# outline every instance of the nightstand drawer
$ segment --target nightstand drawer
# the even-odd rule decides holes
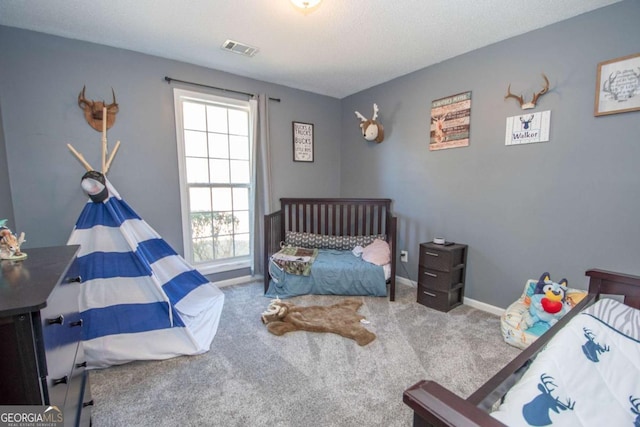
[[[457,268],[449,272],[444,272],[436,270],[428,269],[420,265],[419,270],[419,274],[418,283],[428,288],[444,291],[448,291],[452,288],[454,288],[463,281],[463,268]]]
[[[437,310],[446,312],[457,306],[462,304],[463,294],[463,288],[462,286],[452,290],[445,292],[427,288],[421,285],[418,285],[418,293],[417,302],[428,307],[433,308]]]
[[[441,246],[430,244],[422,244],[420,247],[419,265],[429,269],[443,271],[450,271],[457,266],[464,263],[465,245]]]

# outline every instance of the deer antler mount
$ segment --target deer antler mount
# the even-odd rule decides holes
[[[540,96],[541,96],[548,92],[549,88],[549,81],[546,75],[543,72],[542,76],[545,82],[543,89],[538,92],[534,93],[533,97],[531,102],[525,102],[523,95],[518,96],[510,92],[511,83],[508,87],[508,92],[505,97],[505,101],[508,98],[514,98],[519,102],[520,106],[523,110],[534,108]]]
[[[106,128],[108,129],[112,127],[115,122],[115,117],[119,109],[118,105],[116,102],[115,93],[112,88],[113,103],[107,105],[105,101],[97,101],[86,99],[85,94],[86,85],[78,96],[78,104],[81,109],[83,109],[85,118],[91,127],[100,132],[103,130],[103,109],[106,108]]]

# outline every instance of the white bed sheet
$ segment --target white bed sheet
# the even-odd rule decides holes
[[[506,396],[504,402],[492,416],[509,426],[631,426],[640,425],[640,311],[611,299],[603,299],[576,316],[551,340],[522,377]]]

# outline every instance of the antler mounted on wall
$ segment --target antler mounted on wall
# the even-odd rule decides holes
[[[376,121],[378,114],[379,110],[377,104],[373,103],[373,109],[374,113],[372,119],[366,119],[362,114],[357,111],[355,111],[356,116],[361,120],[360,127],[364,138],[369,141],[374,141],[378,143],[382,142],[384,139],[384,131],[383,127],[380,123]]]
[[[83,109],[85,118],[91,127],[100,132],[103,131],[103,109],[106,109],[106,117],[107,115],[106,126],[107,129],[111,128],[115,122],[115,117],[119,109],[118,105],[116,102],[115,93],[112,89],[113,102],[108,105],[103,101],[86,100],[85,94],[86,86],[83,86],[83,89],[78,96],[78,106]]]
[[[508,98],[514,98],[519,102],[520,106],[523,110],[528,109],[535,108],[538,98],[549,91],[549,81],[546,75],[542,72],[542,76],[545,81],[545,85],[542,90],[534,94],[531,102],[525,103],[524,100],[523,95],[518,96],[511,93],[510,90],[510,83],[508,87],[508,92],[505,97],[505,101]]]
[[[101,165],[101,173],[106,175],[120,146],[120,141],[117,141],[112,153],[108,153],[107,130],[115,123],[115,115],[119,110],[118,104],[116,103],[115,94],[112,87],[113,103],[108,105],[103,101],[92,101],[85,98],[86,85],[78,97],[78,104],[84,111],[85,118],[92,128],[102,132],[101,144],[102,148]],[[86,160],[83,155],[76,150],[71,144],[67,144],[69,149],[82,164],[87,171],[94,171],[94,169]]]

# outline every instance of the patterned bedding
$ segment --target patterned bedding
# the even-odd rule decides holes
[[[269,262],[269,273],[271,278],[268,290],[264,296],[272,298],[286,298],[294,296],[309,294],[328,295],[347,295],[354,296],[358,295],[387,296],[387,288],[384,267],[364,261],[350,250],[319,249],[317,257],[311,266],[309,275],[288,274],[272,258]]]
[[[640,311],[611,299],[603,299],[576,316],[552,339],[537,357],[517,384],[512,387],[499,409],[490,414],[508,426],[640,426]]]
[[[291,274],[309,276],[311,272],[311,268],[318,254],[318,249],[312,249],[293,247],[285,247],[273,255],[271,259],[278,267],[287,273]]]

